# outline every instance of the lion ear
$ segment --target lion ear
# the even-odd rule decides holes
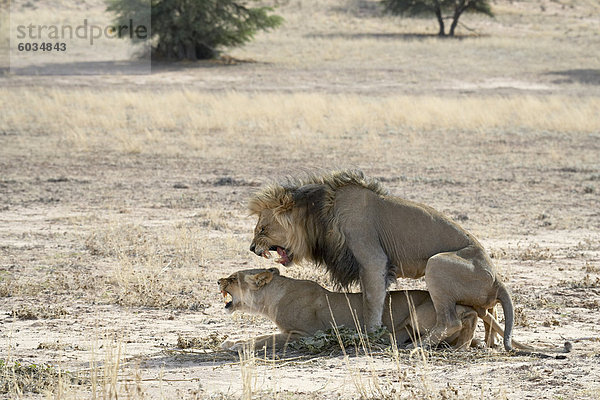
[[[275,275],[279,276],[280,274],[280,272],[278,268],[272,267],[273,268],[269,268],[269,271],[273,273],[273,275]]]
[[[256,287],[257,289],[262,287],[267,284],[272,280],[274,275],[272,271],[268,270],[254,275],[248,275],[245,277],[245,281],[250,284]]]
[[[325,186],[321,184],[308,184],[298,188],[293,195],[293,200],[297,207],[301,207],[305,206],[311,208],[322,202],[325,195]]]
[[[258,193],[249,200],[248,207],[251,214],[259,214],[265,210],[271,210],[276,216],[292,210],[294,206],[294,201],[289,189],[279,185],[272,185],[274,186],[269,186],[261,192]]]
[[[293,197],[293,196],[288,193],[285,194],[281,196],[280,196],[278,200],[279,200],[278,204],[274,207],[273,208],[273,212],[275,216],[280,216],[283,214],[292,210],[295,204]]]

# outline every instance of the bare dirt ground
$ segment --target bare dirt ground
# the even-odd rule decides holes
[[[230,53],[236,59],[254,62],[157,65],[151,75],[31,76],[5,74],[0,81],[0,398],[274,398],[278,399],[365,398],[600,399],[600,92],[598,10],[592,2],[515,2],[499,5],[496,19],[464,19],[480,36],[469,33],[459,40],[437,40],[432,22],[383,18],[371,1],[349,1],[344,8],[330,2],[288,4],[279,10],[288,22],[280,30],[259,35],[254,43]],[[259,186],[290,174],[350,167],[381,179],[393,194],[426,203],[451,216],[483,242],[512,292],[517,312],[515,338],[529,344],[549,347],[572,341],[574,351],[562,360],[507,355],[503,350],[435,351],[416,354],[392,349],[332,351],[315,355],[299,351],[275,355],[238,355],[218,350],[224,338],[243,338],[276,330],[271,322],[256,316],[226,314],[216,280],[237,270],[274,265],[248,252],[255,221],[247,215],[246,201]],[[317,280],[329,287],[325,271],[308,265],[281,269],[283,274]],[[396,288],[423,288],[422,281],[398,280]]]

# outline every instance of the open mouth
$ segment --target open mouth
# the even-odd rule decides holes
[[[233,296],[226,291],[224,290],[221,291],[221,292],[224,298],[225,304],[225,309],[230,309],[233,305]]]
[[[278,246],[272,246],[269,250],[269,251],[264,251],[261,255],[267,259],[271,258],[270,251],[275,251],[279,254],[279,258],[274,261],[283,265],[283,266],[287,266],[292,262],[293,256],[293,255],[283,248]]]

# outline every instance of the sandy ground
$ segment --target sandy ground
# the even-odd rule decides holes
[[[202,397],[218,393],[236,397],[243,392],[242,370],[250,372],[254,389],[278,397],[293,396],[354,398],[358,390],[377,398],[381,392],[407,398],[413,395],[439,397],[456,391],[456,398],[598,398],[599,383],[598,311],[600,303],[598,259],[600,254],[597,184],[598,162],[578,162],[574,168],[530,156],[540,150],[534,140],[518,147],[521,155],[499,157],[503,167],[493,167],[495,149],[484,144],[444,148],[464,154],[450,162],[430,162],[417,155],[404,154],[397,167],[375,166],[365,168],[370,174],[382,177],[393,193],[427,202],[448,213],[477,235],[491,252],[513,293],[518,313],[515,337],[527,343],[550,346],[571,340],[575,348],[566,360],[544,360],[527,357],[507,357],[500,351],[474,350],[460,354],[434,351],[424,360],[404,352],[398,356],[382,353],[345,359],[341,354],[312,356],[300,353],[288,355],[275,363],[259,360],[242,368],[236,355],[212,351],[210,346],[194,350],[178,349],[178,337],[206,339],[215,334],[217,342],[226,336],[243,337],[275,330],[272,324],[259,318],[225,315],[215,280],[239,269],[271,264],[250,254],[236,259],[220,258],[220,253],[204,255],[209,262],[178,267],[199,273],[188,276],[195,291],[184,308],[127,306],[115,293],[114,268],[120,260],[94,250],[93,233],[113,228],[130,229],[132,225],[144,227],[143,236],[182,223],[204,224],[195,204],[174,203],[183,191],[224,212],[223,223],[237,226],[234,233],[225,228],[209,229],[197,239],[211,242],[217,248],[234,244],[245,254],[254,221],[244,215],[244,202],[256,188],[255,179],[268,173],[259,169],[251,173],[232,164],[218,175],[196,158],[172,160],[140,156],[105,156],[93,162],[94,170],[87,168],[89,157],[27,158],[26,162],[3,161],[2,262],[2,353],[23,363],[49,363],[72,373],[89,371],[91,359],[99,360],[98,375],[106,374],[102,366],[121,360],[119,391],[131,384],[151,397]],[[573,144],[562,143],[562,149],[598,155],[598,140],[590,135]],[[324,281],[323,272],[306,266],[301,273]],[[505,135],[507,148],[516,148],[522,137]],[[419,283],[399,280],[397,287],[416,287]],[[475,148],[483,148],[477,161],[469,161]],[[401,165],[409,165],[401,176],[391,172]],[[162,296],[179,295],[168,286]],[[299,274],[296,268],[286,268],[284,274]],[[186,183],[187,189],[173,189],[180,182]],[[482,161],[488,168],[473,168]],[[77,384],[69,391],[83,390]],[[546,138],[555,144],[560,138]]]
[[[448,128],[415,132],[409,127],[399,127],[363,137],[359,127],[347,135],[321,139],[315,147],[300,137],[282,142],[242,137],[211,149],[163,151],[160,143],[172,145],[167,133],[155,150],[136,152],[70,148],[59,134],[45,134],[43,129],[4,128],[0,120],[0,359],[5,360],[0,377],[0,398],[10,398],[126,398],[288,398],[581,399],[600,399],[600,184],[600,130],[574,132],[517,127],[465,131]],[[224,337],[243,338],[276,331],[272,322],[254,316],[225,314],[216,281],[236,270],[274,265],[248,252],[255,221],[246,214],[246,200],[261,185],[290,174],[355,166],[382,180],[393,194],[426,203],[449,215],[481,240],[513,294],[517,313],[515,337],[525,343],[549,347],[572,341],[574,350],[563,360],[507,355],[501,350],[437,351],[422,353],[350,350],[347,358],[339,351],[315,355],[295,351],[284,354],[243,356],[217,350]],[[375,34],[380,16],[369,14],[370,6],[353,13],[314,5],[316,22],[305,24],[306,10],[291,6],[284,8],[289,25],[279,33],[263,34],[251,45],[231,53],[234,57],[255,62],[156,65],[151,75],[38,76],[2,75],[0,83],[15,99],[32,88],[44,87],[71,90],[114,90],[126,92],[142,103],[146,92],[166,91],[293,93],[353,94],[376,97],[398,94],[462,97],[559,95],[594,99],[600,94],[598,57],[589,49],[598,48],[598,34],[590,33],[598,14],[570,7],[562,15],[554,2],[517,2],[520,18],[474,19],[476,28],[489,33],[490,37],[469,37],[442,47],[430,36],[405,36],[415,27],[384,19],[382,37]],[[314,279],[329,286],[325,272],[309,265],[281,268],[284,275]],[[346,17],[364,28],[351,36],[337,33],[334,22]],[[424,288],[423,281],[398,280],[396,288]],[[34,379],[14,365],[33,365]],[[399,40],[405,45],[400,55],[384,51],[396,47]],[[427,50],[432,43],[445,54],[430,55]],[[267,50],[272,42],[284,50],[274,55]],[[297,49],[283,40],[303,38]],[[455,74],[457,68],[471,65],[471,73]],[[538,3],[551,10],[537,17]],[[197,341],[192,349],[181,344],[187,339]],[[448,58],[469,43],[461,57]],[[562,17],[572,24],[570,30],[559,23]],[[69,121],[68,107],[58,121]],[[350,53],[351,47],[374,53]],[[303,25],[310,33],[299,33]]]

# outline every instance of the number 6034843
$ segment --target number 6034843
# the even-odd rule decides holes
[[[64,52],[68,49],[66,43],[62,42],[53,43],[51,42],[45,42],[39,43],[35,42],[31,43],[27,42],[21,42],[23,43],[18,43],[17,48],[18,51],[37,52],[37,51],[50,52],[54,51],[57,52]]]

